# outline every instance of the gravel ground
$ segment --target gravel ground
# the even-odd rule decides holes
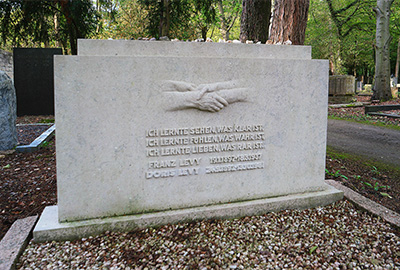
[[[33,125],[20,125],[16,127],[17,131],[18,144],[21,145],[28,145],[50,127],[52,125],[44,125],[37,124]]]
[[[290,210],[258,216],[229,220],[216,220],[169,225],[127,233],[107,233],[101,236],[69,242],[51,242],[39,244],[30,243],[20,259],[17,269],[400,269],[400,238],[397,232],[381,219],[355,209],[349,201],[341,201],[329,206],[301,211]]]

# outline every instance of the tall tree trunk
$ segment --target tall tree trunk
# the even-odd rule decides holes
[[[203,40],[205,41],[207,40],[207,36],[208,28],[207,26],[203,26],[202,28],[201,26],[201,32]]]
[[[242,7],[241,23],[240,32],[240,38],[241,42],[246,42],[246,40],[251,40],[255,42],[262,41],[260,42],[264,43],[268,40],[269,28],[271,13],[271,0],[243,0]]]
[[[100,14],[101,8],[100,0],[96,0],[96,10],[98,13],[99,14]],[[96,29],[96,33],[99,33],[100,29],[101,22],[101,18],[100,20],[99,18]]]
[[[399,81],[399,70],[400,54],[400,36],[398,42],[397,55],[396,64],[395,77],[397,80],[398,83]]]
[[[282,43],[287,42],[289,39],[293,45],[303,45],[305,38],[305,32],[307,24],[309,5],[309,0],[275,0],[273,18],[271,30],[269,39],[275,44],[279,42]]]
[[[376,15],[376,52],[375,71],[375,75],[373,91],[374,90],[373,99],[380,100],[388,100],[392,98],[391,90],[390,85],[390,54],[389,49],[391,38],[389,30],[390,16],[390,7],[394,0],[377,0]]]
[[[163,5],[162,8],[162,13],[160,23],[160,37],[167,36],[169,36],[170,22],[170,0],[162,0]]]
[[[61,40],[60,33],[59,24],[58,13],[55,13],[54,16],[54,24],[56,40],[56,47],[60,48],[61,46],[60,38]]]
[[[221,17],[221,32],[222,36],[225,41],[229,40],[229,32],[228,27],[225,16],[223,7],[222,0],[218,0],[217,5],[218,3],[218,7]]]

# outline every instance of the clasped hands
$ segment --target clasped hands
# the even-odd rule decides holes
[[[207,84],[201,84],[197,86],[195,84],[178,81],[167,81],[167,85],[168,93],[173,93],[174,91],[177,95],[174,101],[179,103],[173,109],[195,108],[200,110],[212,112],[217,112],[229,105],[228,101],[219,94],[218,95],[218,91],[223,90],[228,90],[234,88],[236,85],[236,83],[232,81],[226,82],[222,82]]]

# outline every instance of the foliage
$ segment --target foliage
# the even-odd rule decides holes
[[[116,19],[119,13],[120,13],[118,7],[118,3],[122,1],[110,0],[96,0],[96,10],[99,17],[98,22],[97,20],[96,34],[99,38],[100,37],[106,38],[111,28],[116,25]]]
[[[3,48],[9,50],[13,47],[45,47],[62,46],[64,51],[69,50],[76,54],[76,42],[78,38],[88,37],[95,29],[97,17],[93,6],[90,0],[75,1],[61,0],[46,0],[38,1],[18,0],[0,1],[0,35]]]
[[[120,0],[116,3],[118,12],[113,19],[105,19],[104,26],[96,37],[99,38],[127,39],[133,38],[134,39],[141,37],[147,36],[146,29],[146,21],[148,16],[148,12],[143,6],[139,4],[137,0]]]
[[[388,190],[392,187],[389,186],[381,185],[377,182],[373,185],[369,182],[367,182],[361,181],[362,185],[363,184],[374,191],[379,193],[381,195],[385,197],[392,198],[387,192],[383,192],[379,190],[385,189],[383,190]]]
[[[193,28],[189,27],[190,23],[191,16],[193,9],[192,2],[183,0],[173,0],[175,1],[167,0],[162,1],[142,0],[138,0],[138,2],[147,12],[147,16],[145,21],[145,25],[146,33],[150,36],[158,38],[162,36],[162,27],[165,23],[169,22],[169,28],[168,32],[164,34],[170,37],[168,38],[177,38],[184,39],[194,37]],[[168,20],[164,13],[167,12],[169,17]]]
[[[329,59],[331,73],[340,74],[348,74],[355,75],[359,80],[364,79],[364,83],[372,83],[375,70],[375,47],[376,15],[374,9],[376,6],[376,0],[310,0],[310,6],[308,24],[306,32],[306,44],[313,46],[313,58]],[[391,62],[391,68],[393,75],[395,72],[398,40],[400,36],[400,2],[396,1],[392,4],[391,15],[390,31],[393,38],[390,44]]]
[[[237,18],[241,15],[241,0],[227,1],[229,0],[189,0],[173,1],[169,0],[169,11],[170,25],[168,33],[170,39],[176,38],[182,40],[191,40],[210,37],[215,40],[222,37],[221,23],[224,18],[229,25],[229,29],[232,38],[239,38],[240,22]],[[96,0],[100,2],[100,7],[97,8],[101,16],[98,30],[93,38],[136,39],[142,37],[153,38],[151,37],[159,38],[161,34],[161,26],[164,14],[163,15],[165,1],[135,0]],[[106,6],[102,7],[102,1],[106,1]],[[219,4],[222,3],[223,16]]]
[[[388,128],[400,131],[400,125],[386,121],[386,119],[380,117],[368,115],[361,114],[353,115],[343,115],[338,113],[332,112],[328,117],[328,119],[339,120],[343,120],[360,123],[363,124],[376,126]]]
[[[340,173],[340,171],[338,170],[335,172],[329,172],[326,168],[325,171],[328,176],[332,176],[336,178],[340,177],[346,179],[347,181],[348,177]]]
[[[240,17],[242,10],[242,0],[217,0],[216,3],[218,6],[218,19],[220,28],[221,37],[223,40],[227,40],[232,39],[231,33],[236,32],[233,36],[237,39],[239,38],[240,30]],[[235,34],[239,34],[236,36]]]
[[[306,44],[313,46],[313,58],[322,58],[330,60],[331,68],[331,73],[338,74],[351,74],[359,77],[363,76],[371,81],[374,73],[374,49],[375,27],[375,16],[373,11],[374,1],[348,0],[311,0],[310,7],[308,25],[306,32]]]
[[[327,146],[327,156],[331,157],[332,159],[347,160],[358,163],[363,166],[370,168],[376,167],[379,172],[383,172],[386,175],[390,175],[395,179],[400,179],[400,168],[397,166],[389,164],[379,161],[375,160],[371,160],[365,157],[353,154],[345,153],[339,151],[329,146]],[[359,180],[361,178],[356,176],[354,177]]]

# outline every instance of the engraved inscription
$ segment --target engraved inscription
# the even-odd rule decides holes
[[[216,126],[150,129],[146,131],[146,137],[145,141],[147,161],[147,170],[144,176],[148,179],[161,179],[173,177],[201,175],[218,173],[235,172],[262,169],[264,168],[263,155],[262,151],[265,147],[264,143],[265,139],[264,129],[263,125],[238,125]]]

